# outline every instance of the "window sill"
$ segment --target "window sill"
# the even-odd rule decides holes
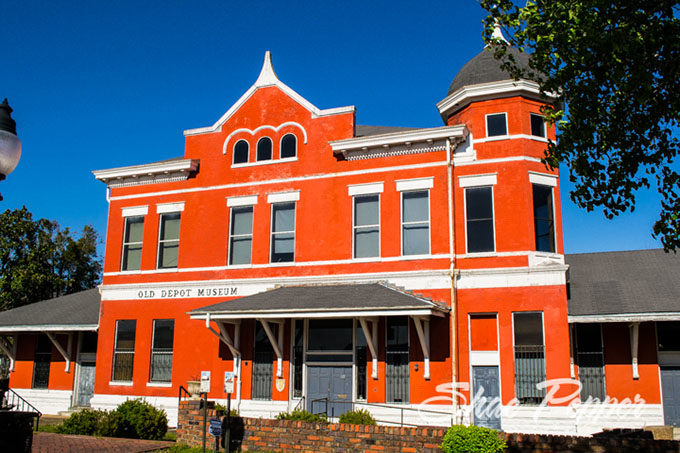
[[[243,264],[231,265],[227,265],[227,269],[249,269],[253,267],[252,263],[250,264]]]
[[[153,387],[168,388],[172,387],[172,383],[170,382],[147,382],[146,385],[148,387]]]
[[[282,163],[293,162],[298,160],[296,156],[291,158],[287,158],[273,159],[253,162],[249,162],[236,164],[232,164],[230,168],[239,168],[273,164]]]
[[[130,381],[110,381],[109,384],[111,386],[132,386],[134,382]]]

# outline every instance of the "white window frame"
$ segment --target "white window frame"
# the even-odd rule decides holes
[[[295,262],[297,256],[296,249],[296,233],[295,229],[297,226],[297,200],[270,201],[270,237],[269,264],[284,266]],[[279,234],[289,233],[293,233],[293,261],[276,262],[272,261],[273,255],[274,234]],[[279,231],[275,233],[273,230],[274,226],[274,217],[273,213],[275,205],[280,204],[288,204],[292,203],[294,207],[294,229],[291,231]],[[276,194],[270,194],[269,197],[271,197]],[[295,193],[299,196],[299,192]]]
[[[180,242],[181,222],[181,211],[170,211],[168,212],[163,212],[159,214],[158,232],[157,253],[156,265],[156,269],[175,269],[179,268],[179,246]],[[168,215],[172,215],[174,214],[179,214],[180,228],[177,239],[161,239],[161,234],[163,223],[163,216]],[[178,262],[176,267],[161,267],[160,259],[161,255],[161,245],[166,243],[170,243],[176,241],[178,249]]]
[[[401,252],[401,257],[409,257],[409,258],[421,256],[431,256],[431,205],[430,207],[431,202],[430,189],[418,188],[419,189],[400,190],[400,230]],[[403,235],[405,222],[404,223],[403,200],[404,193],[412,193],[414,192],[426,192],[428,201],[427,200],[428,216],[427,224],[428,226],[428,252],[424,254],[404,255],[404,239]],[[418,222],[408,222],[409,225],[424,224],[425,222],[420,221]]]
[[[174,358],[175,318],[160,318],[158,319],[153,319],[152,326],[152,333],[151,350],[149,366],[149,374],[148,383],[153,385],[154,384],[164,384],[171,383],[172,379],[172,370],[174,363]],[[153,367],[154,346],[156,330],[156,321],[168,321],[173,320],[173,338],[172,351],[169,353],[173,356],[171,361],[172,363],[171,368],[170,379],[167,381],[158,381],[160,380],[152,381],[151,379]],[[161,352],[156,352],[157,355]]]
[[[494,113],[489,113],[485,115],[485,138],[492,138],[496,139],[509,137],[508,116],[507,112],[492,112]],[[506,134],[490,136],[488,132],[488,117],[491,116],[500,115],[504,115],[505,120]]]
[[[135,215],[130,215],[124,216],[124,226],[122,242],[120,268],[121,272],[139,272],[141,268],[142,255],[140,255],[140,262],[139,269],[123,269],[124,262],[125,258],[125,250],[126,246],[134,245],[138,244],[142,246],[142,253],[143,251],[143,243],[144,225],[146,220],[144,215],[137,214]],[[142,218],[142,240],[135,242],[125,242],[126,237],[128,230],[128,220],[132,218]]]
[[[232,148],[232,166],[238,166],[242,165],[247,164],[250,162],[250,144],[247,140],[243,139],[238,139],[234,144]],[[246,143],[247,147],[247,151],[246,160],[245,162],[237,163],[235,161],[235,157],[236,145],[242,141]]]
[[[540,185],[546,187],[550,187],[552,202],[553,240],[553,247],[554,251],[553,254],[559,254],[557,246],[558,242],[557,235],[556,210],[555,203],[555,190],[557,178],[551,176],[530,173],[530,181],[532,185],[532,213],[534,236],[536,235],[535,216],[533,205],[533,185]],[[536,237],[534,237],[534,249],[535,248]],[[541,252],[538,253],[552,253],[550,252]]]
[[[463,207],[464,224],[465,242],[465,249],[466,255],[476,256],[493,255],[497,254],[496,232],[495,225],[496,216],[495,211],[495,203],[494,184],[474,185],[464,186]],[[467,197],[467,190],[470,189],[482,188],[485,187],[490,187],[491,191],[492,222],[493,236],[493,250],[486,252],[476,252],[472,253],[468,252],[468,241]]]
[[[251,266],[252,262],[252,253],[253,247],[252,247],[254,223],[254,204],[237,204],[230,207],[229,212],[228,239],[227,261],[227,265],[230,267]],[[232,238],[236,237],[239,238],[247,237],[248,235],[251,239],[251,243],[250,262],[242,264],[231,264],[231,256]],[[232,235],[233,218],[234,210],[235,209],[249,208],[248,207],[252,210],[253,220],[251,228],[250,234]]]
[[[299,142],[298,137],[294,134],[290,132],[286,133],[280,138],[279,143],[279,161],[283,161],[284,162],[289,161],[293,161],[297,160],[299,145],[298,147]],[[283,139],[289,135],[294,136],[295,140],[295,155],[291,157],[282,157],[282,147]]]
[[[137,328],[137,319],[117,319],[115,322],[115,328],[113,356],[113,360],[111,374],[111,383],[119,385],[131,385],[134,377],[134,361],[135,351],[137,344],[136,340]],[[119,334],[119,330],[118,326],[120,321],[135,321],[135,337],[134,346],[132,350],[132,373],[130,380],[114,380],[114,377],[116,369],[117,339]],[[126,353],[131,352],[126,350],[119,352]]]
[[[380,259],[381,255],[381,202],[381,193],[371,192],[373,193],[363,193],[352,196],[352,258],[359,261]],[[357,228],[372,228],[377,226],[378,232],[378,252],[376,256],[357,258],[356,253],[355,244]],[[356,202],[357,198],[372,197],[377,195],[378,203],[378,223],[373,225],[362,225],[357,227],[355,218],[356,208]]]
[[[547,139],[547,124],[545,120],[545,116],[540,114],[531,112],[530,115],[530,126],[529,135],[533,137],[537,137],[545,139]],[[532,133],[531,126],[531,117],[534,117],[532,116],[536,116],[542,119],[544,136],[535,135]]]
[[[544,357],[545,367],[544,372],[547,379],[548,362],[547,345],[545,331],[545,315],[544,310],[528,310],[524,311],[511,311],[512,321],[512,344],[513,366],[513,371],[516,367],[515,362],[516,358],[515,345],[515,314],[518,313],[525,314],[536,313],[540,313],[541,315],[542,332],[544,352]],[[515,394],[515,398],[517,398],[516,391],[516,383],[517,382],[513,381],[513,394]]]

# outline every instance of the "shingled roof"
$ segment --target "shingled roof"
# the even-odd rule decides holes
[[[0,333],[23,331],[53,331],[57,330],[68,331],[90,331],[98,329],[99,317],[99,311],[101,298],[98,288],[91,289],[23,306],[9,310],[0,313]]]
[[[189,312],[192,318],[203,318],[207,315],[225,315],[236,318],[276,316],[295,317],[307,317],[313,313],[333,317],[349,316],[347,312],[379,312],[383,315],[387,315],[391,312],[404,315],[406,311],[423,312],[443,313],[449,310],[446,306],[398,289],[378,283],[369,284],[352,284],[280,287],[256,294],[196,309]]]
[[[630,251],[574,254],[565,255],[565,262],[570,265],[568,282],[569,290],[568,313],[571,319],[594,317],[611,317],[636,315],[641,318],[652,320],[663,314],[676,314],[680,320],[680,256],[673,253],[666,253],[660,249]]]
[[[507,72],[501,69],[502,62],[494,58],[493,50],[486,46],[481,52],[465,64],[460,70],[450,85],[448,92],[449,95],[455,92],[465,86],[502,81],[512,79],[511,75]],[[507,52],[513,56],[520,67],[527,69],[529,66],[529,55],[512,47],[508,46]]]

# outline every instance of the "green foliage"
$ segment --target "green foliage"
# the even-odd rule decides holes
[[[118,414],[113,416],[109,423],[114,429],[116,433],[115,437],[123,437],[156,440],[161,440],[167,431],[167,418],[165,411],[157,409],[148,402],[139,399],[137,400],[129,400],[119,405],[112,414]]]
[[[79,238],[75,237],[68,228],[61,228],[56,222],[45,219],[35,220],[30,212],[24,207],[22,209],[8,210],[0,214],[0,310],[5,310],[43,300],[92,288],[100,281],[101,265],[96,255],[97,234],[91,226],[85,226]]]
[[[489,11],[483,36],[511,75],[535,80],[543,93],[558,94],[544,110],[547,120],[560,126],[559,143],[549,143],[544,159],[551,168],[566,162],[574,188],[570,195],[574,203],[589,211],[600,207],[607,219],[634,208],[636,191],[655,186],[662,198],[660,215],[653,228],[653,236],[660,238],[666,250],[680,247],[680,178],[677,162],[680,146],[678,131],[680,124],[680,16],[678,0],[579,0],[567,2],[536,0],[517,2],[510,0],[480,0],[481,6]],[[507,51],[507,43],[492,37],[495,20],[501,24],[510,45],[530,54],[529,70],[522,69]]]
[[[215,403],[214,407],[217,412],[221,412],[222,414],[226,414],[226,406],[223,405],[219,403]],[[239,414],[237,410],[231,408],[230,413],[230,417],[239,417]]]
[[[106,416],[108,412],[97,410],[86,409],[84,410],[72,413],[62,424],[56,427],[56,432],[63,434],[90,435],[101,434],[102,421]]]
[[[494,453],[504,451],[507,446],[504,440],[501,439],[498,432],[492,429],[470,425],[472,426],[454,425],[448,429],[443,439],[441,446],[442,451],[446,453]]]
[[[339,423],[353,424],[360,425],[376,425],[376,421],[367,410],[363,409],[359,409],[352,411],[348,411],[342,414],[339,418]]]
[[[279,413],[276,417],[276,419],[281,420],[291,420],[313,422],[327,422],[328,420],[326,414],[314,414],[309,412],[305,410],[296,409],[291,412],[285,412]]]

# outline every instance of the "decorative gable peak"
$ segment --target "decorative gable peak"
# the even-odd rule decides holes
[[[280,82],[273,68],[271,52],[266,50],[262,68],[257,80],[254,84],[255,87],[262,87],[276,85]]]

